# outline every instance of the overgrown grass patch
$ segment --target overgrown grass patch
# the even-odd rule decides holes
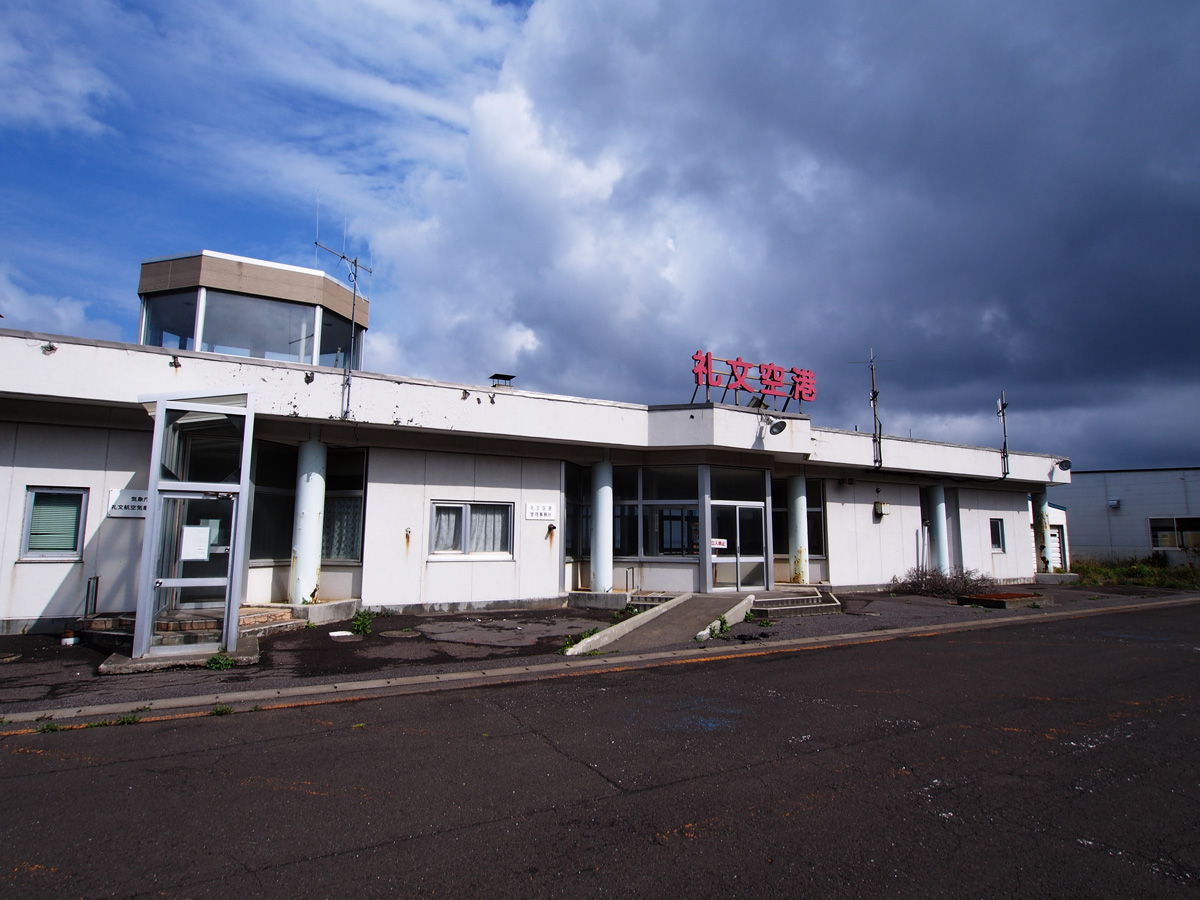
[[[566,655],[568,650],[585,639],[600,632],[600,627],[590,629],[586,630],[577,635],[566,635],[563,646],[556,652],[560,655]]]
[[[1072,560],[1071,571],[1080,576],[1079,583],[1085,585],[1132,585],[1181,590],[1200,590],[1200,568],[1193,563],[1177,566],[1169,565],[1165,555],[1157,554],[1148,557],[1101,561],[1084,557]]]

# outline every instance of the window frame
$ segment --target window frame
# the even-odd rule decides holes
[[[62,562],[82,561],[85,542],[89,488],[27,485],[20,555],[20,560]],[[30,549],[30,540],[32,535],[33,517],[36,499],[40,495],[65,495],[79,497],[78,520],[73,548],[66,550]]]
[[[825,481],[821,478],[806,478],[806,512],[809,543],[808,556],[810,560],[828,560],[826,526]],[[789,511],[786,499],[786,478],[772,478],[772,513],[771,522],[774,557],[785,560],[788,556],[788,521]]]
[[[327,472],[329,456],[339,455],[347,458],[353,455],[360,455],[362,460],[361,479],[357,488],[326,489],[323,512],[322,539],[322,566],[353,565],[361,565],[363,556],[363,546],[365,539],[365,503],[369,461],[369,455],[365,448],[352,447],[350,448],[330,448],[327,452]],[[357,555],[352,557],[326,556],[328,533],[326,529],[330,527],[330,500],[358,499],[358,508]]]
[[[1200,523],[1200,517],[1188,516],[1178,517],[1160,516],[1147,518],[1151,550],[1176,550],[1191,551],[1200,545],[1200,539],[1195,537],[1200,530],[1196,525]],[[1159,542],[1159,535],[1170,535],[1172,543],[1168,544]],[[1165,523],[1170,523],[1170,528],[1165,527]],[[1190,527],[1185,527],[1184,523],[1187,523]]]
[[[428,555],[429,560],[511,560],[515,558],[515,504],[510,502],[482,500],[471,501],[433,500],[430,504]],[[507,548],[502,550],[471,551],[470,546],[472,507],[496,507],[505,509],[507,517]],[[435,548],[437,514],[439,509],[458,509],[460,513],[457,538],[458,549],[439,549]]]
[[[1004,523],[1004,518],[989,518],[989,527],[992,553],[1006,553],[1006,541]]]

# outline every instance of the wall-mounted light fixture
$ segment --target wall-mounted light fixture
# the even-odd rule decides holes
[[[173,368],[177,369],[181,368],[181,364],[180,360],[178,356],[173,356],[169,362],[169,366]]]
[[[59,348],[53,342],[49,341],[39,347],[44,355],[51,355]]]
[[[1120,505],[1121,503],[1120,499],[1109,499],[1107,502],[1109,508],[1115,510],[1120,509]]]
[[[461,399],[465,400],[469,398],[470,394],[468,390],[464,389],[462,393]]]
[[[1056,462],[1056,466],[1062,471],[1066,472],[1071,470],[1072,464],[1071,460],[1067,457]]]
[[[768,424],[768,430],[771,435],[780,435],[787,427],[787,421],[782,419],[771,416],[766,416],[766,421]]]
[[[311,372],[306,372],[304,376],[304,380],[306,384],[312,384],[315,378],[315,373]]]

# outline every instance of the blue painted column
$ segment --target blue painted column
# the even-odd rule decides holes
[[[590,589],[594,592],[611,592],[613,588],[613,469],[607,450],[604,459],[592,465],[592,516]]]
[[[800,475],[787,478],[788,520],[788,542],[790,581],[797,584],[809,584],[809,546],[806,479],[802,470]]]

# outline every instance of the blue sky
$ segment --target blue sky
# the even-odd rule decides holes
[[[839,2],[734,4],[677,0],[499,4],[462,0],[133,3],[78,0],[57,4],[0,0],[0,310],[3,327],[134,340],[140,260],[203,248],[312,266],[318,195],[324,240],[370,261],[372,306],[366,365],[377,370],[479,384],[493,371],[516,372],[518,387],[642,402],[685,402],[691,395],[691,354],[698,349],[816,371],[819,396],[805,407],[817,425],[870,428],[868,353],[880,356],[881,415],[886,433],[998,446],[995,397],[1007,392],[1011,447],[1071,455],[1078,468],[1197,465],[1200,301],[1200,7],[1188,2]]]

